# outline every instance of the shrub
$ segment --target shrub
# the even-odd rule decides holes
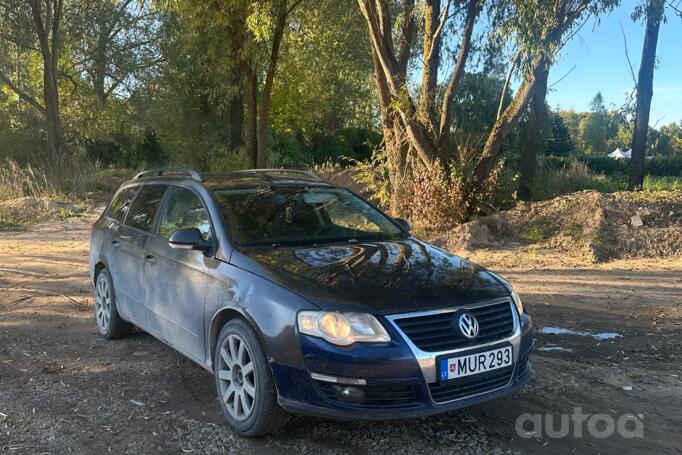
[[[646,161],[646,169],[649,174],[656,176],[675,176],[682,177],[682,155],[677,155],[673,156],[657,157]]]
[[[533,188],[533,200],[540,200],[550,199],[558,195],[570,193],[585,190],[595,190],[608,193],[627,189],[627,180],[622,176],[608,176],[601,174],[596,174],[582,161],[573,161],[569,166],[558,169],[548,166],[541,168],[537,175]]]
[[[410,198],[407,202],[410,218],[415,227],[415,231],[427,234],[431,232],[440,232],[451,229],[456,225],[464,221],[465,213],[461,210],[459,188],[452,180],[448,179],[444,170],[441,165],[437,163],[429,170],[420,162],[414,162],[412,169],[412,179],[410,179]]]

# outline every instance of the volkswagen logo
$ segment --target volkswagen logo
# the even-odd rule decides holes
[[[461,332],[465,337],[470,339],[474,338],[478,335],[479,331],[479,325],[474,315],[468,312],[460,314],[458,321],[458,326]]]

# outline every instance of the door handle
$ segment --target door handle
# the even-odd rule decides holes
[[[118,248],[120,245],[121,244],[117,241],[115,240],[114,239],[111,243],[114,248]]]
[[[150,255],[147,255],[146,258],[147,262],[151,264],[155,264],[157,261],[157,260],[154,256]]]

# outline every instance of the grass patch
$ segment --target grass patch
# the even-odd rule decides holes
[[[81,215],[80,213],[71,209],[69,209],[62,207],[61,206],[59,215],[58,215],[60,219],[65,219],[69,218],[78,217]]]
[[[0,230],[6,230],[15,229],[21,226],[8,216],[0,213]]]
[[[579,239],[583,231],[583,227],[581,223],[577,221],[572,221],[562,227],[561,232],[565,235],[570,237],[574,239]]]
[[[98,192],[113,193],[121,183],[131,177],[131,171],[127,169],[115,168],[103,168],[98,164],[83,160],[73,160],[70,162],[62,165],[55,169],[48,166],[36,166],[30,165],[22,166],[13,161],[7,161],[0,165],[0,201],[4,201],[24,197],[32,197],[37,199],[58,200],[73,200],[82,199],[92,192]]]
[[[525,239],[533,243],[540,243],[550,238],[553,235],[552,222],[546,217],[541,216],[536,218],[523,229],[522,234]]]
[[[581,161],[574,161],[568,166],[560,169],[550,168],[544,168],[539,171],[533,188],[533,199],[537,201],[551,199],[557,196],[585,190],[594,190],[604,193],[611,193],[628,190],[628,176],[624,174],[598,174],[589,169],[586,164]],[[643,188],[644,192],[654,192],[661,191],[682,192],[682,177],[646,175],[644,181]],[[570,210],[576,207],[567,206],[565,210]],[[576,205],[576,201],[571,201]]]
[[[647,175],[644,180],[643,189],[645,191],[663,191],[682,192],[682,177],[674,177],[666,176],[660,177]]]

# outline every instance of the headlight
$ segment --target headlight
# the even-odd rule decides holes
[[[300,311],[297,318],[298,328],[301,333],[322,338],[335,345],[346,346],[358,342],[390,342],[390,337],[384,328],[373,315],[362,313],[347,313],[316,311]]]
[[[523,314],[524,310],[521,298],[520,297],[513,287],[509,286],[512,294],[512,298],[515,304],[518,311],[519,315]]]

